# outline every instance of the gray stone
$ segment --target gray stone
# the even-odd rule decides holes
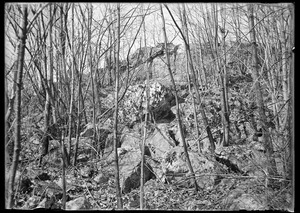
[[[66,203],[66,209],[69,210],[77,210],[90,209],[91,207],[91,205],[88,200],[84,197],[80,197],[78,198],[77,198]]]
[[[138,188],[140,185],[141,163],[141,151],[138,149],[131,149],[131,150],[125,153],[124,155],[120,156],[120,161],[119,165],[120,169],[120,177],[122,189],[122,193],[128,193],[133,189]],[[144,181],[146,182],[151,179],[156,177],[153,175],[152,171],[152,167],[146,162],[145,161],[144,174]]]

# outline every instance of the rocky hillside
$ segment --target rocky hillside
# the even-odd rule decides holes
[[[275,206],[289,205],[287,200],[290,195],[288,191],[282,191],[278,194],[276,190],[285,186],[287,182],[266,179],[266,173],[267,162],[266,152],[253,125],[258,116],[255,110],[255,104],[245,91],[249,90],[253,84],[251,76],[243,75],[231,75],[229,79],[229,86],[230,94],[229,98],[231,127],[230,132],[230,143],[228,147],[221,146],[222,133],[220,95],[219,89],[215,87],[201,90],[201,98],[217,147],[213,156],[209,150],[210,145],[198,107],[196,112],[200,134],[197,138],[194,120],[195,116],[193,102],[194,90],[189,87],[185,73],[184,56],[180,51],[171,57],[173,73],[176,81],[179,97],[180,112],[184,129],[184,137],[188,144],[188,153],[200,191],[196,193],[187,164],[187,158],[184,152],[182,140],[179,133],[176,115],[175,99],[168,72],[165,62],[166,58],[164,53],[157,54],[157,49],[150,64],[152,71],[149,90],[149,102],[150,120],[147,127],[147,132],[145,152],[145,201],[147,209],[221,210],[262,210],[269,209],[269,205]],[[78,152],[78,163],[76,167],[71,166],[66,170],[67,190],[67,209],[112,209],[116,207],[114,180],[113,131],[112,111],[104,115],[96,125],[97,141],[94,140],[94,125],[91,120],[83,126],[80,134]],[[139,209],[139,198],[141,154],[141,145],[145,129],[146,101],[146,86],[145,82],[146,70],[143,62],[148,60],[147,53],[140,56],[132,56],[135,73],[131,85],[127,88],[121,88],[120,93],[127,91],[119,104],[119,140],[118,151],[122,197],[125,209]],[[21,164],[25,165],[16,178],[19,182],[18,207],[26,209],[37,209],[41,208],[54,209],[61,208],[62,187],[60,142],[53,137],[50,141],[49,154],[45,156],[43,164],[39,166],[36,160],[39,156],[38,147],[41,133],[36,132],[36,127],[43,126],[42,115],[28,115],[24,121],[23,131],[29,133],[29,141],[24,141],[25,147],[21,153]],[[114,93],[112,87],[105,87],[100,90],[101,111],[110,110],[114,103]],[[72,138],[72,154],[74,149],[76,139]],[[278,162],[279,171],[284,166]],[[65,138],[66,145],[69,139]],[[268,185],[268,194],[265,190]],[[273,127],[270,122],[271,132]],[[140,57],[139,61],[134,57]]]

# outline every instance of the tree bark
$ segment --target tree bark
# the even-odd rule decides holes
[[[190,69],[192,76],[192,80],[196,94],[196,97],[197,103],[200,107],[199,110],[208,136],[210,144],[210,149],[211,153],[214,153],[215,147],[214,139],[213,138],[210,127],[209,128],[208,120],[205,113],[203,104],[202,104],[200,95],[199,90],[199,84],[196,78],[195,71],[194,72],[193,62],[191,57],[191,53],[190,51],[187,32],[188,32],[186,26],[187,28],[185,10],[183,10],[183,23],[184,33],[182,31],[177,24],[172,14],[167,6],[165,5],[173,21],[183,38],[185,45],[187,57],[187,59],[189,63]]]
[[[178,101],[177,90],[174,78],[172,72],[171,67],[170,58],[167,46],[167,37],[165,27],[165,21],[163,12],[161,3],[160,6],[160,8],[162,20],[162,29],[164,37],[164,43],[166,51],[167,65],[169,73],[174,90],[174,94],[176,103],[176,116],[178,121],[178,125],[181,139],[183,143],[184,150],[186,157],[188,166],[193,179],[194,184],[195,188],[195,192],[199,190],[199,187],[196,180],[195,175],[189,156],[187,148],[187,146],[184,135],[183,134],[183,130],[181,118],[180,113],[179,103]]]
[[[140,188],[140,209],[143,210],[144,208],[144,176],[145,164],[144,166],[145,160],[145,145],[147,134],[148,121],[149,109],[149,88],[150,72],[152,61],[146,62],[144,67],[146,70],[146,82],[147,80],[146,87],[146,114],[145,116],[143,138],[141,149],[141,169]],[[144,45],[146,48],[147,44],[146,33],[146,28],[144,20],[146,14],[142,17],[142,21],[144,33]],[[150,57],[151,51],[149,51],[148,55],[148,59]]]
[[[294,77],[295,69],[294,65],[295,61],[295,46],[294,48],[295,42],[294,34],[295,30],[295,7],[296,6],[291,3],[289,6],[290,14],[291,12],[290,23],[290,35],[291,35],[290,39],[291,47],[290,68],[290,77],[289,79],[290,83],[289,83],[291,94],[291,101],[289,105],[290,112],[289,127],[291,137],[290,138],[290,148],[289,152],[291,153],[291,167],[290,171],[288,175],[292,181],[292,188],[295,189],[295,134],[294,136],[295,128],[295,108],[292,106],[295,106],[295,98]],[[295,200],[293,198],[292,200],[292,209],[294,209],[294,204]],[[295,190],[292,190],[292,197],[295,197]]]
[[[213,18],[211,24],[215,25],[214,26],[214,36],[211,31],[210,34],[213,39],[214,37],[214,42],[210,42],[211,48],[212,46],[211,56],[212,58],[216,63],[215,67],[216,73],[217,78],[220,89],[221,105],[222,113],[221,118],[222,116],[223,131],[223,135],[221,139],[223,147],[224,146],[228,146],[229,140],[229,122],[228,101],[227,99],[228,97],[226,85],[227,80],[226,79],[226,61],[224,58],[223,66],[220,58],[219,49],[218,33],[219,29],[218,20],[218,12],[215,4],[213,4],[212,7],[212,16]],[[223,48],[225,48],[225,25],[223,31],[224,29],[223,42]],[[224,56],[225,58],[225,53]]]
[[[119,61],[120,41],[120,3],[118,3],[117,6],[117,30],[117,41],[116,56],[115,55],[116,60],[115,78],[115,102],[114,123],[114,153],[115,159],[114,157],[115,169],[115,179],[116,189],[117,205],[118,209],[123,209],[123,208],[120,185],[119,175],[119,171],[118,154],[117,149],[119,144],[118,139],[118,103],[119,83]]]
[[[72,134],[73,115],[72,117],[73,110],[73,106],[75,89],[75,84],[74,80],[75,76],[75,64],[74,45],[74,3],[72,6],[72,11],[71,28],[72,26],[71,35],[71,41],[72,43],[70,49],[71,54],[73,61],[72,59],[71,72],[71,87],[70,102],[69,106],[68,123],[68,145],[68,154],[69,152],[68,158],[69,158],[68,160],[71,164],[71,158],[70,160],[71,152],[71,148],[72,140],[71,142]]]
[[[287,44],[286,27],[284,21],[284,17],[280,18],[280,26],[281,24],[280,31],[280,40],[281,48],[282,54],[281,52],[282,62],[282,86],[283,98],[284,102],[287,102],[289,98],[289,82],[288,75],[289,77],[288,66],[288,57]],[[283,14],[282,15],[283,17]]]
[[[64,144],[65,137],[63,128],[60,135],[59,133],[59,139],[61,147],[62,159],[62,186],[63,196],[62,200],[63,210],[66,210],[66,178],[66,163],[67,158],[66,154],[65,150],[66,151]]]
[[[77,75],[78,84],[77,89],[78,98],[77,103],[77,113],[76,132],[76,139],[74,151],[73,166],[76,166],[77,162],[77,158],[79,141],[79,136],[81,116],[80,109],[81,111],[80,105],[82,95],[81,97],[80,93],[81,95],[81,81],[82,77],[81,73],[78,72],[76,65],[76,60],[74,48],[74,42],[75,44],[74,37],[75,30],[74,32],[74,14],[75,6],[73,3],[72,8],[72,47],[73,65]]]
[[[268,170],[268,174],[272,176],[276,175],[277,173],[276,164],[274,159],[272,156],[273,152],[273,146],[269,133],[270,135],[268,128],[266,124],[267,120],[265,113],[263,96],[260,83],[259,80],[258,65],[256,37],[254,25],[254,19],[253,4],[249,4],[248,9],[249,14],[248,20],[249,18],[250,38],[252,49],[252,75],[255,86],[256,96],[256,103],[258,107],[258,111],[259,117],[258,122],[262,130],[262,140],[264,144],[265,149],[269,158],[270,165],[271,166],[267,168]]]
[[[48,69],[45,69],[45,77],[45,81],[49,89],[46,89],[46,96],[44,112],[44,133],[41,142],[41,149],[39,162],[39,166],[43,165],[42,164],[43,157],[48,154],[48,150],[50,137],[51,133],[49,126],[50,122],[50,117],[51,105],[50,98],[52,90],[51,89],[53,85],[53,65],[52,34],[52,18],[50,17],[52,14],[52,6],[53,5],[49,4],[49,19],[50,19],[49,23],[48,40],[49,48],[48,52],[49,60],[49,64],[47,63],[47,57],[46,59],[45,57],[45,68],[47,64],[48,64]],[[52,108],[54,108],[55,110],[55,108],[52,104]],[[49,71],[49,73],[46,72]]]
[[[54,3],[54,7],[52,12],[52,4],[49,4],[50,11],[49,16],[50,20],[49,25],[49,52],[48,50],[49,56],[49,73],[50,85],[49,85],[52,96],[52,97],[55,96],[55,89],[53,80],[54,70],[53,49],[53,20],[55,20],[55,15],[57,6]],[[51,101],[56,103],[54,104],[51,104],[52,109],[51,107],[52,113],[53,123],[57,123],[57,119],[56,121],[57,115],[57,111],[56,113],[57,105],[59,104],[56,104],[58,101],[53,100]],[[50,97],[49,97],[50,99],[52,98]]]
[[[224,108],[223,115],[224,123],[223,121],[224,129],[224,141],[225,145],[228,145],[229,141],[229,136],[230,124],[229,115],[230,115],[228,99],[228,83],[227,71],[226,62],[227,64],[226,57],[226,37],[228,32],[226,33],[225,23],[226,21],[223,13],[226,13],[224,12],[225,8],[223,6],[221,10],[222,11],[221,16],[222,16],[223,28],[224,31],[223,32],[221,31],[223,39],[223,53],[224,57],[223,64],[223,74],[221,78],[223,79],[222,83],[222,96]]]
[[[23,18],[21,31],[19,44],[18,45],[18,64],[17,71],[18,69],[17,87],[16,102],[15,106],[16,118],[15,126],[14,145],[14,150],[12,164],[10,170],[8,186],[7,198],[6,207],[10,209],[13,208],[14,203],[15,185],[15,180],[16,172],[18,167],[19,157],[21,146],[21,138],[20,134],[21,128],[21,102],[23,82],[23,70],[24,62],[25,48],[27,33],[27,24],[28,24],[27,20],[28,16],[27,6],[28,5],[24,4],[22,9],[23,11]]]

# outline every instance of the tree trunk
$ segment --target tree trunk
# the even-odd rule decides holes
[[[72,16],[71,23],[72,27],[71,42],[72,42],[71,47],[71,54],[73,61],[72,59],[71,72],[71,93],[69,109],[68,122],[68,135],[69,133],[68,140],[68,154],[69,152],[68,158],[69,158],[68,160],[71,164],[71,158],[70,160],[71,152],[71,148],[72,140],[71,142],[72,134],[72,129],[73,119],[72,115],[73,111],[73,107],[75,88],[74,89],[75,85],[74,79],[75,77],[75,65],[74,40],[74,3],[72,6]]]
[[[23,11],[23,18],[21,31],[20,38],[20,42],[18,45],[18,64],[17,71],[18,69],[17,87],[16,102],[15,106],[16,118],[15,127],[14,146],[14,150],[12,164],[10,170],[8,186],[6,207],[10,209],[13,208],[14,203],[15,187],[14,189],[15,184],[15,180],[16,172],[18,167],[19,157],[21,146],[21,138],[20,134],[21,128],[21,102],[23,82],[22,77],[23,79],[23,72],[24,60],[27,29],[27,18],[28,14],[27,10],[27,6],[28,5],[24,4],[22,9]]]
[[[276,175],[277,173],[276,164],[274,159],[272,156],[273,152],[273,146],[269,133],[270,135],[268,128],[266,124],[267,120],[265,113],[264,106],[263,96],[259,80],[258,65],[256,37],[254,25],[254,21],[253,4],[249,4],[248,8],[249,16],[250,39],[252,47],[252,75],[255,86],[256,96],[256,101],[258,108],[259,119],[258,122],[260,126],[262,129],[262,140],[264,144],[265,149],[269,158],[270,163],[270,167],[266,168],[268,169],[268,174],[272,176]]]
[[[78,84],[77,91],[78,96],[77,105],[77,113],[76,132],[76,139],[74,151],[73,166],[76,166],[77,162],[77,158],[79,141],[79,136],[81,116],[80,109],[81,111],[80,105],[82,95],[81,97],[80,93],[81,95],[81,77],[82,77],[81,73],[78,72],[76,65],[76,60],[74,48],[74,42],[75,44],[74,37],[75,30],[74,32],[74,14],[75,6],[76,5],[72,4],[72,47],[73,65],[77,75]]]
[[[290,113],[289,126],[290,136],[291,134],[290,141],[290,148],[289,152],[291,153],[291,166],[290,171],[288,175],[292,181],[292,188],[295,189],[295,134],[294,136],[295,130],[295,108],[292,106],[295,106],[295,100],[294,77],[295,69],[294,65],[295,61],[295,46],[294,48],[295,42],[294,34],[295,30],[295,7],[296,6],[291,3],[289,6],[290,14],[291,12],[290,23],[290,39],[291,47],[290,68],[290,77],[289,79],[290,83],[289,83],[291,94],[291,100],[289,105]],[[292,197],[295,197],[295,190],[292,190]],[[292,206],[293,210],[295,200],[292,199]]]
[[[57,7],[54,3],[54,7],[53,12],[50,10],[50,18],[51,20],[49,24],[49,65],[49,69],[50,81],[51,85],[50,88],[52,96],[52,97],[54,96],[55,97],[57,93],[56,90],[56,88],[54,86],[53,75],[54,77],[54,70],[53,43],[53,20],[55,20]],[[51,105],[53,123],[57,123],[57,112],[58,100],[52,100],[53,103]],[[50,9],[52,8],[52,5],[50,3]]]
[[[188,166],[194,182],[195,190],[196,191],[200,190],[196,180],[195,175],[189,156],[187,148],[187,146],[183,132],[182,122],[181,120],[179,104],[178,99],[176,86],[174,78],[172,72],[171,68],[169,52],[167,50],[167,37],[165,27],[165,21],[163,12],[161,3],[160,5],[160,8],[162,20],[162,25],[163,23],[162,29],[164,37],[164,43],[166,51],[167,65],[169,73],[174,90],[174,94],[176,103],[176,116],[178,121],[178,125],[181,139],[183,143],[184,150],[186,157]],[[183,15],[185,16],[185,12]]]
[[[223,147],[224,146],[228,146],[229,140],[229,121],[228,102],[227,98],[228,98],[226,85],[227,87],[226,72],[226,61],[224,58],[223,66],[222,68],[221,62],[222,64],[219,53],[218,30],[219,26],[218,25],[218,18],[217,13],[218,15],[217,9],[213,3],[213,20],[212,24],[214,25],[214,35],[210,34],[212,35],[210,36],[214,38],[214,42],[210,45],[214,48],[211,52],[212,59],[216,62],[216,74],[218,81],[218,82],[220,89],[220,94],[222,113],[221,118],[222,116],[223,131],[223,135],[221,139]],[[223,48],[225,48],[225,26],[224,29],[224,33],[220,32],[223,34]],[[224,56],[225,58],[225,53]]]
[[[149,85],[151,65],[153,61],[152,60],[144,64],[144,69],[146,69],[146,81],[147,79],[146,88],[146,114],[145,116],[143,138],[141,150],[141,169],[140,188],[140,209],[143,210],[144,206],[144,182],[145,182],[144,178],[145,164],[144,166],[145,160],[145,145],[147,134],[148,121],[149,109]],[[144,17],[143,15],[142,20],[144,36],[144,45],[146,48],[147,44],[146,33],[146,28],[144,20],[145,15]],[[152,51],[149,51],[147,59],[148,57],[149,59],[151,52]]]
[[[8,88],[7,79],[5,76],[5,145],[5,166],[6,170],[8,165],[9,167],[10,161],[8,146],[8,139],[10,124],[9,120],[10,116],[9,108],[10,102],[7,92],[7,86]]]
[[[287,41],[285,29],[286,29],[284,21],[284,17],[280,18],[281,25],[280,30],[280,40],[281,48],[282,54],[281,52],[282,62],[282,86],[283,98],[284,102],[288,101],[289,97],[289,89],[288,80],[289,82],[288,75],[289,75],[288,68],[288,60]]]
[[[118,209],[123,209],[123,205],[122,202],[120,184],[119,175],[119,171],[118,154],[117,149],[119,144],[118,139],[118,102],[119,82],[119,61],[120,41],[120,3],[118,3],[117,6],[117,40],[116,57],[115,55],[116,60],[115,79],[115,102],[114,123],[114,151],[115,175],[116,193],[117,201],[117,205]]]
[[[90,72],[91,83],[92,97],[92,110],[93,130],[93,145],[96,151],[97,152],[93,152],[93,157],[99,156],[100,146],[100,144],[98,140],[99,137],[98,132],[98,126],[96,120],[97,110],[95,102],[95,95],[96,97],[95,90],[95,84],[94,73],[92,57],[92,46],[91,42],[92,36],[92,4],[88,4],[88,18],[87,29],[86,29],[88,33],[88,56],[89,54],[88,60],[88,64]]]
[[[192,99],[193,103],[193,107],[194,119],[196,133],[197,139],[197,145],[199,155],[201,152],[201,150],[203,146],[201,146],[200,136],[201,136],[199,129],[199,125],[197,124],[199,124],[197,116],[197,106],[195,101],[194,94]],[[191,86],[191,80],[189,74],[189,64],[187,60],[186,63],[187,75],[188,81],[188,85],[190,86],[188,86],[190,94],[193,94]]]
[[[224,143],[225,141],[227,146],[229,142],[229,138],[230,122],[229,117],[230,113],[228,99],[228,83],[227,71],[226,62],[227,64],[226,57],[226,37],[228,32],[226,33],[225,23],[226,21],[224,16],[225,10],[224,12],[225,8],[223,6],[221,10],[222,11],[221,16],[222,16],[223,28],[223,32],[221,31],[223,38],[223,53],[224,57],[223,66],[223,77],[222,75],[223,81],[223,88],[222,90],[224,106],[224,124],[223,122],[224,128]]]
[[[116,52],[115,44],[113,44],[116,38],[116,30],[115,28],[117,27],[114,23],[114,19],[113,14],[114,14],[114,10],[110,8],[110,17],[111,21],[113,24],[110,26],[112,26],[111,31],[111,42],[112,48],[110,48],[111,52],[110,53],[110,58],[109,63],[110,61],[109,67],[111,72],[110,73],[110,85],[113,85],[114,80],[115,82],[116,75],[115,77],[116,61],[116,56],[115,58]]]
[[[44,112],[44,133],[41,142],[41,151],[40,155],[39,166],[41,166],[43,157],[48,154],[49,141],[50,139],[51,132],[49,127],[50,121],[51,106],[50,99],[51,94],[50,93],[54,90],[53,86],[53,63],[52,34],[52,20],[50,17],[49,26],[49,31],[48,40],[49,48],[48,52],[49,62],[50,63],[47,63],[47,59],[45,57],[45,66],[48,64],[48,69],[45,69],[45,78],[47,86],[49,89],[46,89],[46,98]],[[52,6],[50,3],[49,8],[49,18],[52,14]],[[52,109],[55,109],[55,107],[52,103]],[[49,71],[49,74],[46,72]],[[52,91],[51,89],[52,87],[53,89]]]
[[[215,147],[215,145],[211,130],[208,124],[208,120],[205,113],[203,104],[202,104],[200,95],[199,90],[199,84],[196,78],[196,77],[191,56],[190,48],[189,47],[188,34],[185,9],[183,6],[183,16],[182,14],[183,20],[182,19],[183,25],[182,23],[183,27],[184,34],[181,30],[177,24],[172,14],[167,6],[165,5],[173,21],[177,28],[180,32],[184,40],[186,51],[187,59],[189,63],[190,69],[192,76],[192,80],[196,94],[196,97],[197,103],[200,107],[199,110],[208,136],[210,144],[210,149],[211,153],[214,153]]]
[[[12,115],[14,111],[14,107],[16,92],[17,88],[18,68],[18,62],[19,60],[17,58],[16,62],[14,62],[12,66],[12,70],[14,70],[13,85],[12,90],[10,95],[8,95],[6,91],[5,95],[6,93],[6,101],[5,105],[6,109],[5,114],[5,129],[6,127],[5,133],[6,131],[5,138],[5,166],[8,166],[11,162],[10,155],[11,155],[10,142],[12,140],[8,140],[11,139],[8,137],[10,132],[11,126],[10,122],[11,116]],[[7,78],[5,75],[5,88],[6,90],[8,85],[7,82]]]
[[[65,136],[64,129],[63,131],[62,129],[61,134],[57,134],[59,135],[59,139],[61,147],[62,159],[62,190],[63,194],[62,201],[63,210],[66,210],[66,178],[66,163],[67,158],[66,154],[65,150],[66,151],[64,144]]]

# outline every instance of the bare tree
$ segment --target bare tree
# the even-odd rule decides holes
[[[143,210],[144,206],[144,179],[145,161],[145,144],[147,135],[148,121],[149,120],[148,115],[150,115],[149,110],[149,95],[150,85],[149,80],[150,82],[150,77],[151,67],[152,61],[150,61],[145,64],[144,69],[146,69],[146,110],[146,114],[145,116],[143,138],[141,150],[141,170],[140,189],[140,209]],[[144,41],[144,45],[145,47],[147,46],[146,29],[145,17],[147,12],[147,10],[144,15],[143,17],[142,15],[142,20],[141,24],[143,24]],[[148,58],[150,57],[151,51],[149,51],[148,54]]]
[[[14,106],[17,88],[18,68],[18,59],[16,59],[13,63],[9,70],[5,73],[5,89],[7,90],[8,84],[8,79],[9,74],[13,71],[13,77],[12,82],[13,84],[10,93],[6,90],[5,93],[5,109],[6,107],[5,114],[5,133],[6,131],[5,138],[5,165],[8,166],[11,162],[10,156],[9,156],[11,153],[9,148],[11,143],[10,130],[12,129],[11,127],[11,123],[10,121],[14,112]],[[19,27],[17,23],[17,21],[21,21],[22,19],[17,16],[15,12],[14,13],[10,12],[16,8],[11,5],[9,8],[9,12],[10,13],[6,12],[6,19],[12,27],[16,35],[19,33]],[[17,49],[18,45],[11,39],[9,35],[6,36],[9,38],[11,45],[15,48],[13,49]]]
[[[229,117],[228,96],[227,81],[226,56],[226,46],[225,39],[227,35],[225,27],[224,8],[221,8],[222,14],[221,13],[222,22],[222,26],[223,27],[219,26],[218,10],[217,6],[214,2],[211,6],[211,14],[207,11],[207,20],[204,21],[205,25],[205,30],[207,34],[208,43],[210,47],[211,51],[211,57],[214,62],[213,66],[213,70],[215,70],[215,76],[216,76],[220,92],[222,113],[221,118],[222,116],[223,132],[223,136],[221,139],[223,146],[227,146],[229,141],[229,128],[230,126]],[[220,31],[222,36],[223,50],[223,63],[221,56],[219,36]]]
[[[258,68],[257,48],[256,41],[256,37],[254,21],[254,6],[253,4],[249,4],[248,9],[249,14],[248,15],[249,21],[250,37],[252,49],[252,73],[256,94],[256,103],[258,107],[259,118],[258,122],[261,127],[262,131],[262,136],[265,148],[271,164],[271,167],[267,168],[268,170],[268,174],[272,176],[276,175],[277,173],[276,164],[274,158],[271,158],[271,157],[273,153],[273,145],[271,139],[270,141],[270,137],[267,125],[267,120],[264,107],[264,103],[263,96],[261,91],[261,87],[259,79]]]
[[[66,167],[67,159],[65,145],[64,146],[65,134],[64,127],[61,128],[63,129],[59,132],[62,134],[59,134],[59,139],[62,156],[62,186],[63,196],[62,201],[63,209],[66,210],[66,178]]]
[[[68,141],[69,143],[68,150],[69,156],[68,154],[69,160],[70,163],[71,161],[70,157],[71,155],[71,144],[73,121],[73,110],[75,91],[75,81],[74,83],[75,75],[75,65],[74,46],[74,4],[72,4],[72,12],[71,27],[72,25],[71,32],[71,41],[72,43],[70,49],[71,54],[73,61],[72,59],[71,70],[71,87],[70,102],[69,106],[68,123]]]
[[[24,57],[25,53],[25,48],[27,33],[27,28],[28,20],[27,22],[28,15],[28,11],[27,6],[25,3],[22,7],[23,18],[20,35],[19,34],[20,41],[18,45],[17,74],[17,89],[15,109],[16,115],[15,129],[14,142],[14,149],[12,163],[10,170],[9,177],[7,196],[6,205],[7,208],[12,208],[14,204],[15,187],[15,180],[16,172],[18,167],[19,157],[21,146],[21,139],[20,135],[21,127],[21,102],[23,82],[22,80],[23,76]]]
[[[48,153],[49,141],[51,137],[51,133],[49,125],[50,125],[50,119],[51,119],[50,115],[51,108],[50,97],[52,93],[51,89],[47,89],[49,90],[46,90],[46,96],[44,112],[44,132],[42,137],[41,146],[41,150],[39,164],[41,167],[43,157]],[[52,31],[52,17],[51,19],[52,13],[52,6],[50,3],[49,8],[49,25],[48,42],[50,49],[49,47],[48,54],[49,58],[49,62],[48,69],[46,65],[45,66],[45,79],[49,88],[52,88],[53,82],[53,60]],[[47,60],[47,57],[45,57],[45,60]],[[47,64],[47,61],[44,63]],[[49,70],[49,73],[46,72]]]
[[[229,112],[228,93],[228,77],[226,63],[227,65],[226,56],[227,52],[226,51],[226,38],[228,34],[228,31],[226,31],[225,22],[226,24],[226,10],[223,6],[221,9],[222,27],[220,27],[220,31],[222,36],[223,50],[223,70],[220,66],[220,69],[224,72],[220,73],[221,92],[222,108],[223,108],[222,112],[223,124],[224,137],[223,141],[223,145],[227,146],[229,142],[229,136],[230,122],[229,118],[230,110]]]
[[[116,57],[115,55],[116,60],[115,81],[115,101],[114,122],[114,153],[115,173],[116,194],[117,200],[117,205],[118,209],[122,209],[123,207],[121,195],[120,183],[119,176],[119,171],[118,154],[117,150],[119,142],[118,141],[118,105],[119,85],[119,61],[120,41],[120,3],[118,3],[117,6],[117,21],[116,32],[117,40]]]
[[[187,26],[185,18],[186,17],[185,10],[183,10],[183,16],[182,14],[183,20],[183,26],[184,28],[182,33],[182,31],[176,22],[171,12],[167,6],[165,5],[173,21],[180,33],[184,41],[186,50],[187,59],[189,63],[190,69],[192,76],[192,80],[196,94],[196,96],[197,104],[201,107],[199,108],[204,125],[209,139],[210,145],[210,149],[211,153],[214,153],[215,147],[215,145],[213,137],[211,131],[204,109],[203,103],[202,103],[199,91],[200,90],[199,86],[199,82],[197,81],[196,76],[194,69],[193,62],[191,57],[191,53],[188,40],[188,33]]]
[[[183,134],[183,130],[181,118],[177,92],[175,81],[173,75],[171,68],[170,58],[169,53],[170,52],[166,51],[167,61],[167,65],[169,73],[174,90],[174,93],[176,105],[176,116],[178,121],[178,125],[181,139],[183,143],[184,150],[187,160],[187,164],[189,168],[190,172],[192,176],[195,188],[195,192],[199,190],[199,187],[196,180],[195,175],[189,156],[187,148],[187,146],[184,135]],[[167,50],[167,44],[168,44],[166,32],[165,27],[165,21],[163,12],[161,3],[160,5],[160,8],[162,20],[162,29],[164,37],[165,42],[164,40],[165,49]]]

